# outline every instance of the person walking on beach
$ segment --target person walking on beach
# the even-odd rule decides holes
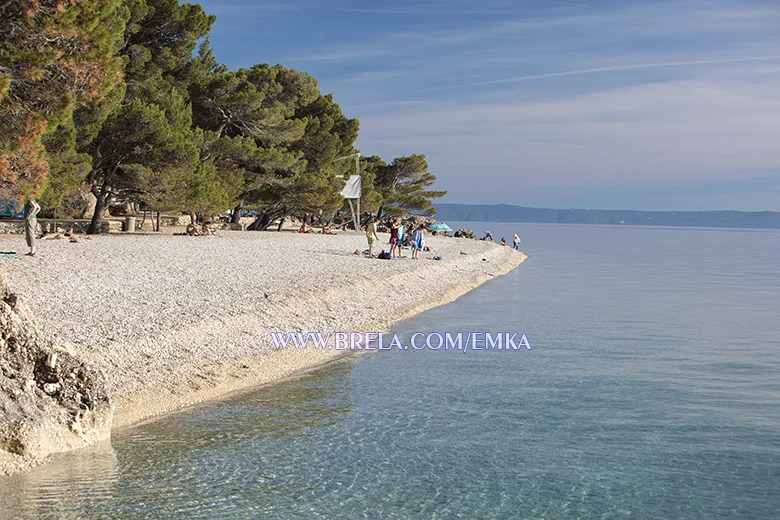
[[[378,239],[376,227],[377,220],[374,216],[371,220],[366,227],[366,235],[368,243],[369,249],[369,257],[374,257],[374,244]]]
[[[517,234],[515,232],[513,239],[513,249],[518,250],[519,250],[519,246],[521,242]]]
[[[36,255],[36,248],[35,237],[37,225],[37,215],[41,208],[33,198],[25,206],[24,214],[25,222],[25,232],[27,245],[31,250],[25,255],[33,257]]]
[[[411,244],[412,250],[412,259],[418,259],[419,253],[424,247],[424,227],[421,223],[416,230],[412,234],[412,240]]]

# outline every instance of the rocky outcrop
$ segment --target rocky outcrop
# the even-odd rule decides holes
[[[475,239],[477,238],[473,231],[469,229],[465,229],[461,228],[454,232],[454,237],[459,238],[464,238]]]
[[[91,367],[65,349],[55,345],[40,332],[31,311],[15,294],[10,292],[4,277],[0,272],[0,450],[27,457],[40,458],[55,452],[68,451],[89,445],[96,441],[109,437],[113,414],[113,406],[108,394],[105,377],[101,371]]]

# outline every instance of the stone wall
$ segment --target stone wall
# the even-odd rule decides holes
[[[68,220],[38,219],[37,233],[59,233],[72,232],[76,234],[85,234],[91,220]],[[25,225],[24,220],[18,219],[0,219],[0,234],[17,234],[24,235],[25,231]],[[113,233],[122,231],[124,222],[120,220],[112,219],[101,222],[101,233]]]

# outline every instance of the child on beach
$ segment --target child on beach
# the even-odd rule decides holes
[[[373,251],[375,240],[379,241],[378,240],[377,232],[376,227],[377,219],[373,217],[366,227],[366,235],[368,243],[369,249],[369,257],[374,257],[374,251]]]
[[[502,236],[501,242],[500,240],[500,245],[502,246],[506,246],[506,242],[504,238]]]

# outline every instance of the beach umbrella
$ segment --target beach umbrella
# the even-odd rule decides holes
[[[427,229],[431,231],[452,232],[453,230],[449,226],[442,222],[437,222],[427,226]]]

